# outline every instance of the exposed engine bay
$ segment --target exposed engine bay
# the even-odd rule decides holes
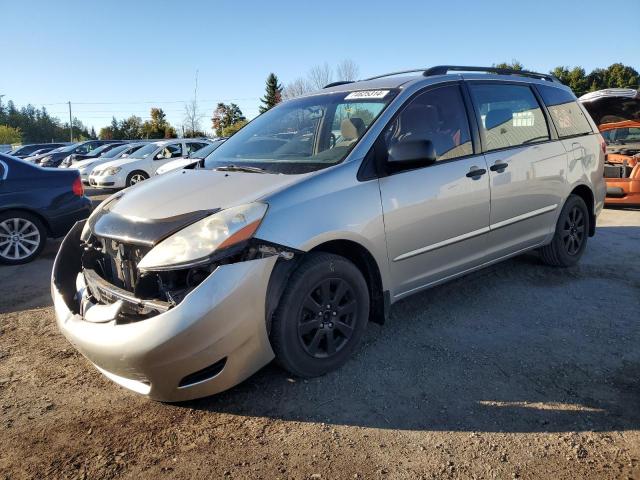
[[[117,310],[116,322],[123,323],[142,320],[166,311],[178,304],[219,266],[227,264],[252,260],[277,255],[286,260],[292,259],[295,254],[292,250],[255,239],[230,248],[211,258],[210,263],[197,267],[163,271],[140,271],[137,266],[141,259],[151,248],[92,235],[88,241],[82,243],[82,272],[87,291],[83,303],[111,304],[121,300],[122,306]],[[87,306],[83,305],[81,311]]]

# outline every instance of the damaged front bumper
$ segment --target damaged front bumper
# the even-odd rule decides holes
[[[52,294],[58,326],[67,339],[105,375],[122,386],[160,401],[182,401],[218,393],[241,382],[272,360],[274,355],[269,342],[266,321],[266,296],[271,273],[277,260],[275,256],[217,266],[213,272],[174,306],[160,302],[138,300],[129,293],[97,278],[89,271],[82,273],[80,235],[84,221],[75,225],[63,241],[55,261],[52,276]],[[128,323],[117,322],[116,315],[122,302],[137,304],[138,308],[155,312],[148,318]],[[87,294],[87,282],[93,292],[99,291],[100,303],[95,302],[95,296]]]

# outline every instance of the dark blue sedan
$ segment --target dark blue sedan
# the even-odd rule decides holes
[[[17,264],[26,263],[34,259],[44,248],[47,237],[59,237],[64,235],[76,221],[87,218],[91,211],[91,202],[85,195],[78,171],[70,169],[51,169],[39,167],[12,156],[0,154],[0,264]]]

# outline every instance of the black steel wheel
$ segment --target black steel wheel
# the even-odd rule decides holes
[[[353,334],[358,305],[353,289],[346,280],[339,278],[328,278],[323,280],[310,291],[301,307],[298,317],[298,337],[307,353],[315,358],[326,358],[335,354],[347,345]]]
[[[369,314],[369,293],[367,284],[360,270],[348,260],[340,256],[326,253],[311,253],[297,269],[292,273],[273,318],[270,334],[270,339],[278,362],[286,369],[297,376],[308,377],[322,375],[344,364],[357,346],[365,330]]]
[[[540,251],[543,261],[548,264],[554,266],[566,267],[574,265],[578,262],[585,250],[589,233],[590,223],[589,211],[583,199],[576,195],[570,195],[565,204],[558,219],[554,236],[551,242],[547,245],[541,248]]]
[[[579,252],[586,237],[586,233],[585,216],[581,208],[577,205],[574,205],[565,218],[561,236],[566,250],[569,255],[575,255]]]

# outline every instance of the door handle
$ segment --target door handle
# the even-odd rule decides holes
[[[470,170],[466,175],[466,176],[475,180],[479,179],[480,177],[486,173],[486,169],[480,168],[476,167],[478,166],[472,166]]]
[[[508,163],[504,162],[496,162],[495,164],[490,167],[490,170],[494,172],[502,173],[509,165]]]

